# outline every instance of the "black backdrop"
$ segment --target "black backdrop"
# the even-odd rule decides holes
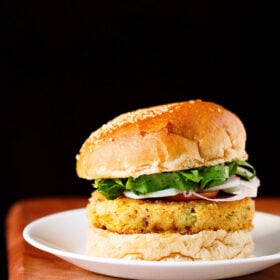
[[[271,50],[261,8],[254,2],[248,2],[231,4],[220,1],[184,1],[184,6],[181,2],[129,1],[122,3],[118,1],[55,1],[9,0],[3,6],[1,20],[2,53],[3,79],[1,94],[1,155],[1,218],[3,222],[9,206],[19,199],[41,196],[88,195],[91,191],[89,184],[77,178],[75,171],[75,156],[86,137],[105,122],[123,112],[145,106],[196,98],[217,102],[238,114],[244,123],[248,134],[247,147],[250,162],[255,166],[262,185],[258,192],[260,196],[280,194],[276,181],[277,165],[272,163],[279,153],[277,149],[277,103],[264,78],[269,69],[263,63],[269,59]],[[6,276],[6,262],[4,249],[1,253],[1,276]],[[1,229],[1,248],[5,249],[4,226],[2,222]]]

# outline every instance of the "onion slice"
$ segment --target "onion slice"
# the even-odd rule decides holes
[[[224,190],[234,187],[239,186],[240,184],[241,179],[237,176],[233,176],[231,177],[224,183],[214,187],[209,188],[208,190]]]
[[[162,190],[145,194],[139,195],[138,195],[131,191],[125,191],[124,194],[126,197],[136,199],[137,199],[156,198],[169,196],[173,196],[179,194],[183,192],[184,191],[172,188],[167,189],[163,190]]]
[[[223,198],[209,198],[202,195],[202,193],[193,192],[192,194],[200,198],[208,201],[217,202],[222,202],[235,201],[240,200],[246,197],[246,188],[244,187],[240,187],[240,191],[239,193],[229,197]]]
[[[182,193],[186,197],[191,196],[195,196],[201,199],[216,202],[229,201],[233,201],[240,200],[246,197],[256,197],[258,188],[260,185],[260,180],[256,177],[249,181],[244,180],[239,177],[235,175],[230,177],[226,182],[220,185],[214,187],[208,188],[199,192],[182,190],[171,188],[141,195],[138,195],[131,191],[125,191],[124,196],[134,199],[142,199],[153,198],[170,197],[175,196]],[[221,190],[227,193],[232,194],[232,196],[223,198],[212,198],[204,196],[203,192],[219,191]]]

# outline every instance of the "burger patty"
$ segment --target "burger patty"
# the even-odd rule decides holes
[[[240,230],[251,230],[253,227],[253,218],[255,210],[255,203],[253,199],[249,198],[231,202],[211,202],[204,200],[182,201],[164,201],[159,199],[153,200],[139,200],[121,197],[114,200],[108,200],[101,195],[98,191],[94,191],[87,206],[87,215],[93,226],[115,232],[124,234],[143,233],[175,232],[183,234],[192,234],[197,233],[203,230],[214,230],[223,229],[230,232]]]

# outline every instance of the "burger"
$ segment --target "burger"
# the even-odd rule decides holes
[[[96,257],[154,261],[176,261],[225,260],[251,257],[254,248],[254,242],[251,234],[255,209],[255,200],[260,183],[254,167],[248,162],[248,155],[245,149],[246,132],[243,124],[237,115],[222,106],[212,102],[200,99],[159,105],[139,109],[119,115],[90,134],[83,144],[76,158],[76,169],[78,177],[89,181],[93,188],[86,207],[86,213],[89,223],[86,244],[88,255]]]

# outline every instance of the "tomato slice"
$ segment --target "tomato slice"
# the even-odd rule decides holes
[[[160,199],[171,201],[185,201],[201,199],[201,198],[194,195],[186,196],[183,193],[172,196],[163,197]],[[205,197],[210,198],[216,197],[219,191],[204,191],[206,192],[201,192],[200,194]]]

